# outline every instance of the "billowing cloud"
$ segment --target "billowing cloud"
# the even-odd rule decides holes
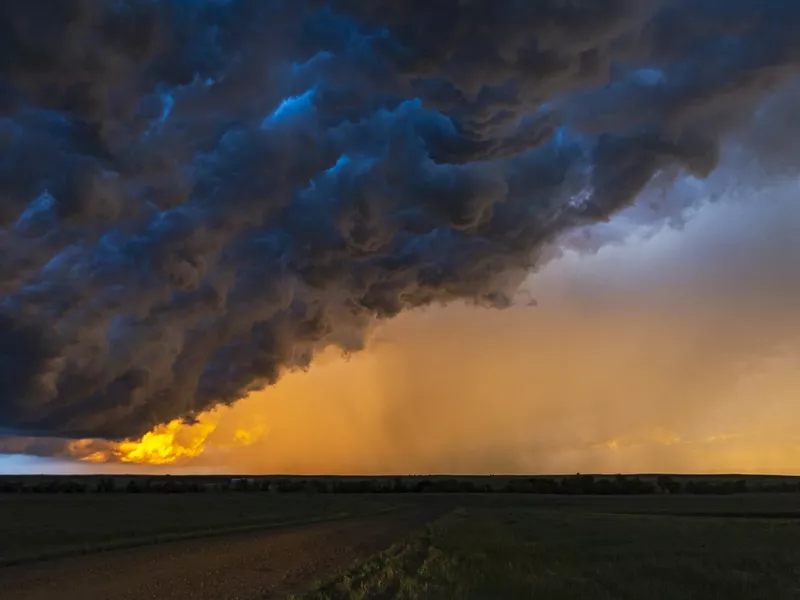
[[[684,172],[705,178],[718,163],[721,139],[752,118],[764,98],[795,75],[800,57],[800,7],[785,0],[586,1],[398,2],[218,0],[133,2],[72,0],[32,3],[19,0],[0,6],[0,394],[0,428],[40,436],[124,438],[141,435],[156,425],[196,415],[274,383],[288,370],[307,367],[326,346],[356,352],[375,323],[409,309],[458,300],[505,308],[545,247],[567,231],[604,220],[629,205],[657,174]]]
[[[344,361],[333,351],[318,356],[310,372],[287,374],[278,384],[200,418],[196,426],[160,426],[139,442],[6,439],[0,449],[9,452],[76,458],[72,470],[207,470],[263,473],[592,472],[646,471],[795,473],[800,465],[796,428],[800,411],[795,399],[800,356],[800,335],[795,308],[800,298],[796,268],[800,242],[794,233],[800,226],[797,180],[763,168],[758,132],[747,128],[727,144],[719,168],[706,180],[682,179],[662,195],[659,180],[646,189],[637,204],[605,223],[586,229],[591,243],[599,234],[606,242],[588,252],[560,243],[561,252],[524,283],[520,298],[536,298],[535,309],[518,304],[500,312],[459,305],[408,312],[374,330],[365,350]],[[800,121],[786,121],[780,133],[792,139]],[[654,216],[644,199],[657,197],[665,209]],[[776,135],[774,149],[788,146]]]
[[[800,331],[795,308],[800,298],[797,274],[800,241],[794,233],[800,225],[797,181],[759,177],[757,162],[741,171],[740,148],[732,147],[710,182],[684,182],[665,199],[680,205],[691,195],[695,206],[682,228],[631,224],[639,213],[610,221],[628,232],[594,253],[566,250],[523,284],[538,305],[491,312],[461,305],[405,313],[376,331],[366,351],[346,362],[331,360],[248,397],[223,414],[219,426],[225,430],[266,422],[270,427],[254,445],[220,453],[211,448],[191,464],[256,472],[353,473],[710,472],[796,473],[800,465],[796,392],[800,361]],[[712,199],[713,180],[723,181],[726,174],[748,183]]]

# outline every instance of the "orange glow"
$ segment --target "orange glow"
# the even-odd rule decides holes
[[[169,465],[182,462],[198,457],[211,447],[220,448],[249,445],[255,442],[263,431],[263,427],[256,426],[249,430],[241,428],[235,431],[230,443],[219,442],[211,444],[209,438],[217,429],[220,419],[219,413],[211,412],[200,415],[196,422],[189,424],[176,420],[156,427],[138,440],[128,440],[116,443],[106,443],[93,440],[79,440],[70,444],[69,452],[84,462],[101,463],[115,462],[142,465]],[[101,449],[96,449],[98,444],[103,445]]]
[[[568,252],[536,274],[525,287],[539,304],[496,311],[456,305],[406,313],[377,327],[365,350],[345,360],[331,349],[316,358],[309,372],[288,372],[277,384],[200,419],[211,428],[170,424],[135,442],[112,445],[96,441],[75,443],[72,455],[85,461],[86,469],[97,472],[114,467],[108,463],[167,464],[179,471],[316,474],[684,472],[800,474],[800,402],[800,330],[797,317],[796,245],[772,247],[774,240],[793,245],[799,215],[794,188],[776,200],[774,217],[755,219],[739,205],[710,204],[681,231],[669,229],[586,256]],[[721,221],[732,222],[730,229],[715,229]],[[720,253],[731,267],[719,268]]]
[[[552,302],[535,309],[516,308],[498,312],[462,307],[407,314],[382,328],[363,351],[344,361],[335,350],[323,353],[308,372],[288,372],[277,385],[253,393],[231,407],[200,416],[198,425],[168,424],[138,440],[102,448],[84,440],[73,453],[99,471],[121,462],[120,468],[162,466],[207,472],[319,474],[475,473],[674,472],[701,473],[798,473],[800,450],[795,430],[800,414],[795,398],[799,363],[793,352],[752,361],[748,371],[730,370],[716,329],[704,336],[704,321],[687,316],[685,325],[661,317],[660,312],[621,315],[610,307],[600,321],[565,302]]]
[[[174,463],[180,459],[199,456],[204,450],[204,443],[209,434],[216,428],[215,420],[203,419],[192,425],[184,425],[178,420],[174,420],[163,426],[157,427],[152,431],[144,435],[141,440],[122,442],[114,450],[120,461],[129,463],[161,465]]]
[[[86,462],[101,463],[108,461],[108,456],[105,452],[97,451],[99,452],[94,452],[80,459]]]
[[[249,445],[253,443],[257,438],[260,434],[262,430],[261,428],[257,428],[256,430],[250,431],[243,429],[238,429],[235,431],[234,438],[239,444],[245,445]]]

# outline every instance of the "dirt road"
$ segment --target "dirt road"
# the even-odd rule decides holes
[[[218,600],[280,598],[346,567],[356,559],[381,551],[414,528],[437,515],[435,511],[416,508],[376,515],[277,530],[170,543],[30,564],[0,568],[0,597],[4,600],[101,600],[177,599]]]

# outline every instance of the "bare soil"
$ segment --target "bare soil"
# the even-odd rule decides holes
[[[283,529],[169,543],[0,568],[0,597],[6,600],[93,600],[186,599],[209,600],[284,598],[289,593],[300,591],[345,569],[355,561],[386,549],[394,542],[441,513],[441,509],[414,507],[373,515]]]

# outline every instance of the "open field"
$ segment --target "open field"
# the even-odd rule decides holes
[[[612,504],[580,508],[579,502],[565,509],[555,510],[518,505],[490,508],[475,505],[457,510],[379,556],[354,567],[340,577],[299,598],[304,600],[431,599],[539,598],[546,600],[642,599],[665,600],[779,600],[800,598],[800,521],[780,518],[737,518],[713,516],[696,517],[673,514],[611,514]]]
[[[387,549],[393,542],[442,514],[434,510],[409,508],[376,515],[355,517],[320,523],[161,544],[0,568],[0,597],[4,600],[147,600],[261,600],[286,597],[290,593],[307,587],[308,582],[321,577],[330,577],[358,559],[363,559]]]
[[[9,598],[52,598],[54,581],[69,580],[81,598],[130,597],[184,597],[192,580],[186,573],[208,578],[197,598],[228,598],[227,589],[236,588],[236,598],[281,597],[290,591],[308,599],[453,598],[713,599],[800,598],[800,493],[759,493],[712,495],[653,493],[624,495],[504,493],[277,493],[258,491],[219,491],[212,493],[0,493],[0,565],[40,560],[35,564],[0,567],[0,589],[17,591]],[[141,595],[118,592],[143,578]],[[102,555],[65,557],[118,548]],[[213,539],[176,540],[216,535]]]
[[[671,514],[690,516],[714,515],[732,518],[767,517],[800,519],[800,493],[767,494],[691,495],[652,494],[617,496],[593,495],[492,494],[393,494],[389,493],[373,494],[220,492],[191,494],[0,494],[0,564],[189,537],[372,513],[400,506],[442,507],[449,510],[458,507],[494,509],[523,507],[580,512]]]
[[[574,512],[692,516],[712,516],[732,518],[800,518],[800,494],[777,494],[764,494],[698,495],[676,495],[664,494],[620,496],[568,495],[519,495],[513,494],[464,496],[458,505],[467,507],[486,508],[525,507],[549,510],[556,509]]]
[[[16,494],[0,495],[0,564],[181,538],[285,524],[372,513],[393,506],[388,499],[377,496],[351,496],[295,494],[291,495],[263,494],[221,493],[217,494]]]

